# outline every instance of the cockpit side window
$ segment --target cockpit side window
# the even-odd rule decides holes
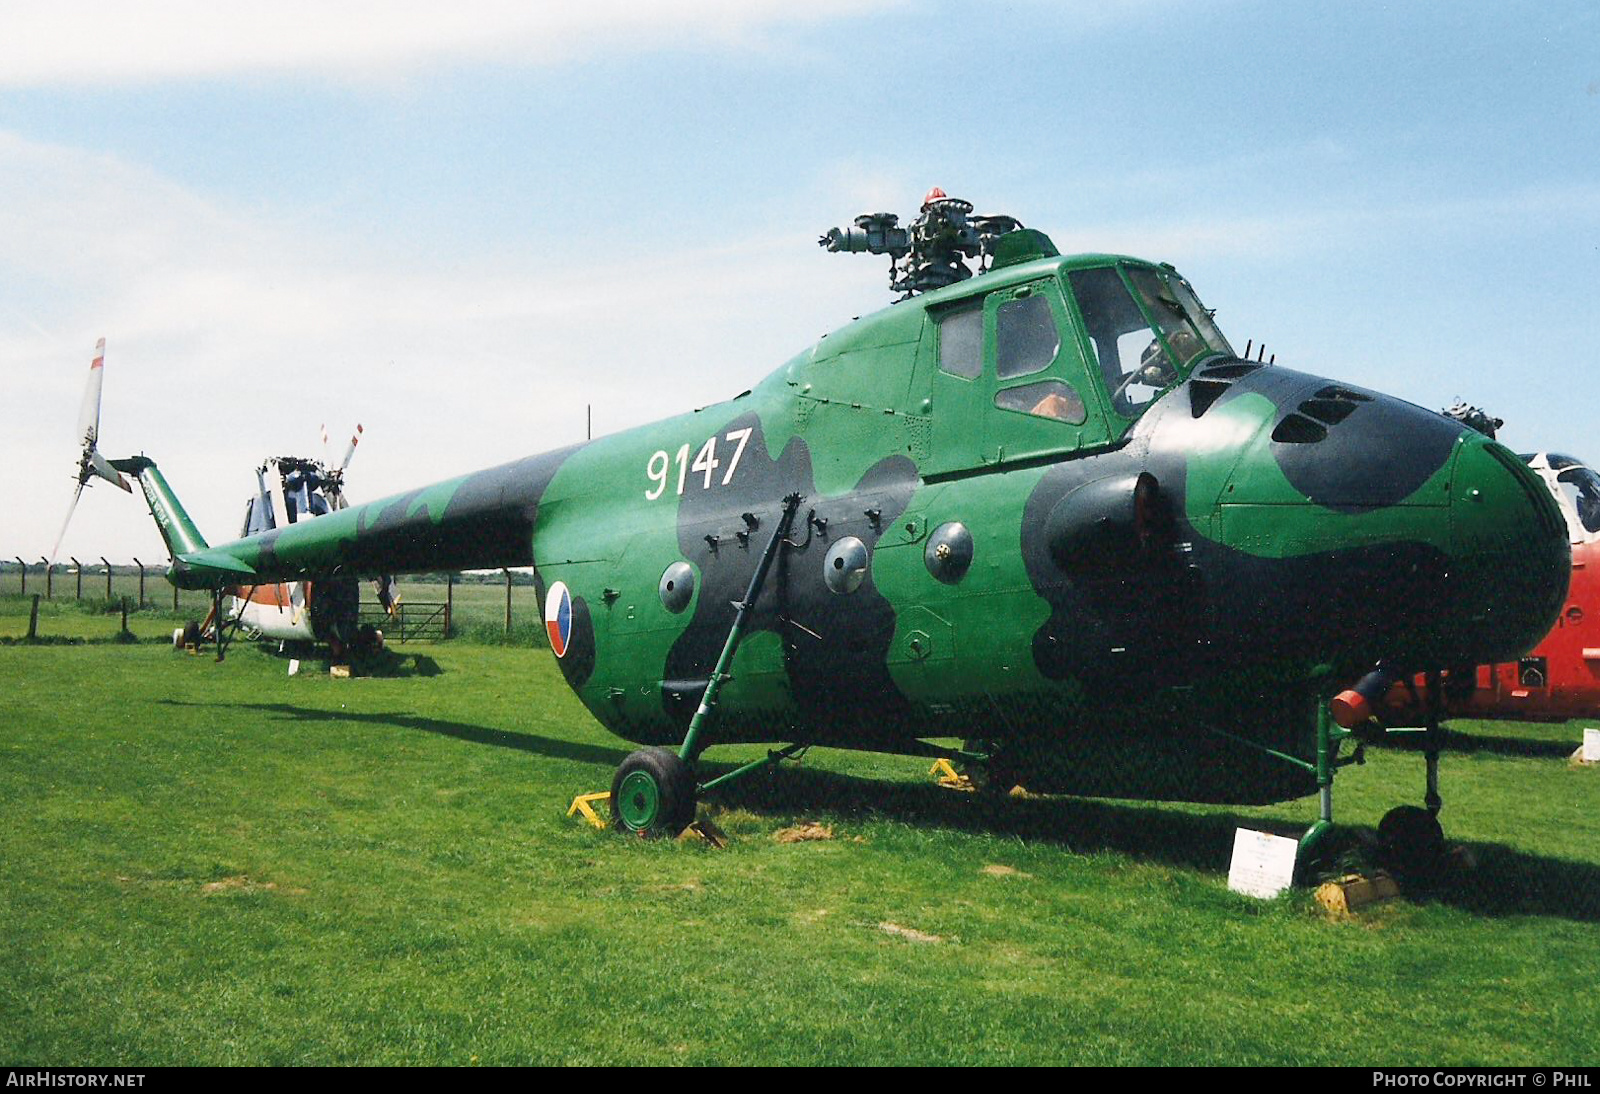
[[[983,370],[983,309],[981,301],[975,305],[948,312],[938,317],[939,368],[944,372],[968,379],[978,378]]]
[[[1087,408],[1081,396],[1069,385],[1060,380],[1051,379],[1004,389],[996,393],[995,404],[998,408],[1062,422],[1071,425],[1081,425],[1087,419]]]
[[[1060,332],[1048,301],[1043,295],[1017,296],[1000,304],[996,311],[996,372],[999,379],[1004,380],[1043,371],[1053,362],[1060,347]]]
[[[1125,418],[1136,418],[1156,395],[1178,379],[1178,371],[1115,267],[1071,271],[1068,277],[1115,411]]]
[[[1592,533],[1600,532],[1600,475],[1586,467],[1572,467],[1559,473],[1558,481],[1565,496],[1575,511],[1585,531]]]

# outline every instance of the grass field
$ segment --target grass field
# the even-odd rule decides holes
[[[1071,800],[989,801],[932,787],[924,762],[815,750],[804,764],[732,788],[714,807],[731,847],[633,841],[565,818],[573,794],[604,789],[629,746],[605,733],[572,698],[544,650],[456,642],[406,647],[392,677],[336,680],[316,671],[289,678],[282,660],[241,643],[223,665],[169,649],[170,616],[135,614],[136,644],[111,643],[118,619],[49,605],[40,631],[91,637],[85,645],[0,643],[0,1061],[23,1064],[302,1063],[1129,1063],[1594,1064],[1600,1056],[1600,771],[1567,765],[1578,728],[1472,725],[1443,765],[1446,830],[1475,854],[1478,868],[1430,894],[1403,898],[1337,922],[1303,890],[1263,903],[1227,892],[1226,867],[1235,823],[1297,833],[1314,813],[1311,800],[1249,810]],[[1339,819],[1369,830],[1389,806],[1421,797],[1421,756],[1384,749],[1340,777]],[[779,844],[773,833],[802,819],[832,826],[832,840]],[[26,602],[0,597],[0,639],[26,630]],[[751,748],[712,750],[718,763],[757,754]]]

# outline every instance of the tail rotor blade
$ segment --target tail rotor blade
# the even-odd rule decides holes
[[[74,495],[57,539],[50,553],[49,558],[51,565],[55,561],[79,499],[83,493],[84,482],[80,481],[76,487]]]
[[[97,441],[103,379],[103,366],[105,350],[105,340],[102,336],[97,342],[80,410],[78,433],[78,442],[88,448],[94,447]]]
[[[132,493],[132,486],[98,451],[94,451],[89,454],[90,469],[92,473],[119,487],[125,492]]]
[[[105,341],[103,337],[97,341],[95,355],[91,363],[80,411],[78,427],[78,442],[81,447],[77,476],[80,490],[92,476],[97,476],[131,493],[131,486],[100,454],[97,449],[102,390]]]

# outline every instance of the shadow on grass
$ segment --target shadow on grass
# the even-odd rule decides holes
[[[1015,799],[952,792],[930,784],[872,781],[815,769],[785,768],[717,789],[719,802],[760,813],[832,813],[893,819],[897,821],[1057,844],[1077,853],[1112,852],[1215,874],[1227,874],[1238,816],[1222,813],[1195,813],[1137,803],[1063,797]],[[1543,915],[1582,921],[1600,921],[1600,865],[1542,856],[1501,844],[1464,843],[1479,865],[1426,886],[1408,885],[1406,894],[1419,902],[1445,905],[1483,916]],[[1296,822],[1269,817],[1250,820],[1250,825],[1298,836]],[[1371,842],[1370,829],[1345,829],[1351,842]]]
[[[361,713],[344,710],[332,711],[295,706],[287,703],[192,703],[168,699],[158,700],[165,705],[232,709],[276,716],[275,720],[312,723],[321,722],[348,722],[428,732],[471,743],[511,749],[549,757],[616,767],[628,753],[624,750],[554,739],[533,734],[517,733],[472,724],[449,721],[396,712],[376,713]]]
[[[389,647],[369,652],[352,652],[344,659],[357,676],[384,679],[402,679],[414,677],[432,678],[443,674],[444,670],[432,656],[420,653],[401,652]],[[254,654],[287,666],[291,660],[301,660],[307,669],[317,665],[316,671],[326,674],[333,662],[325,648],[311,649],[308,644],[291,645],[280,651],[267,642],[243,643],[244,649],[236,650],[230,643],[229,656],[248,656]]]
[[[1444,751],[1466,754],[1479,752],[1516,757],[1565,759],[1581,745],[1581,740],[1569,740],[1495,735],[1478,732],[1464,732],[1446,726],[1441,729]],[[1407,752],[1424,752],[1424,735],[1419,733],[1386,736],[1376,748]],[[1565,731],[1565,723],[1552,723],[1549,727],[1552,733]]]
[[[1111,852],[1214,874],[1227,874],[1237,816],[1223,812],[1193,812],[1138,803],[1065,797],[1019,799],[952,792],[929,783],[871,780],[814,768],[784,767],[725,785],[712,795],[716,802],[762,814],[832,814],[880,819],[1059,845],[1075,853]],[[1463,843],[1476,859],[1478,867],[1427,885],[1407,885],[1407,895],[1418,902],[1440,904],[1487,917],[1533,915],[1600,922],[1600,865],[1541,856],[1502,844]],[[161,699],[166,705],[227,708],[295,722],[349,722],[433,733],[463,741],[585,763],[616,766],[628,751],[395,712],[365,713],[320,710],[283,703],[191,703]],[[1299,824],[1286,818],[1253,818],[1250,825],[1298,836]],[[1372,843],[1371,829],[1343,829],[1353,841]],[[732,769],[733,765],[708,763],[703,774],[709,777]]]

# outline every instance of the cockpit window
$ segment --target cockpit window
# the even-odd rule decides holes
[[[938,319],[939,355],[939,367],[945,372],[968,379],[979,377],[983,369],[983,310],[981,304],[946,313]]]
[[[1197,332],[1187,320],[1182,306],[1159,275],[1151,269],[1129,269],[1126,274],[1143,301],[1147,313],[1167,344],[1169,350],[1178,363],[1185,364],[1206,349]]]
[[[1600,532],[1600,475],[1588,468],[1579,466],[1566,469],[1559,474],[1558,481],[1564,494],[1576,512],[1583,527],[1589,533]]]
[[[1060,346],[1059,329],[1047,298],[1042,295],[1018,296],[1001,304],[996,312],[996,365],[998,378],[1003,380],[1042,371],[1052,363]]]
[[[1136,418],[1156,395],[1178,379],[1177,369],[1115,268],[1104,267],[1070,272],[1069,279],[1107,387],[1111,393],[1113,406],[1124,418]]]
[[[1144,302],[1146,311],[1160,331],[1179,366],[1188,364],[1205,352],[1233,352],[1211,319],[1181,280],[1175,277],[1168,279],[1154,270],[1146,268],[1129,268],[1125,273]]]
[[[1085,422],[1087,415],[1085,403],[1076,390],[1060,380],[1046,380],[1001,390],[995,397],[995,404],[998,408],[1060,421],[1072,425],[1080,425]]]
[[[1232,347],[1215,323],[1212,314],[1199,301],[1188,282],[1174,273],[1168,276],[1169,287],[1189,320],[1194,324],[1206,346],[1211,350],[1235,356]]]

